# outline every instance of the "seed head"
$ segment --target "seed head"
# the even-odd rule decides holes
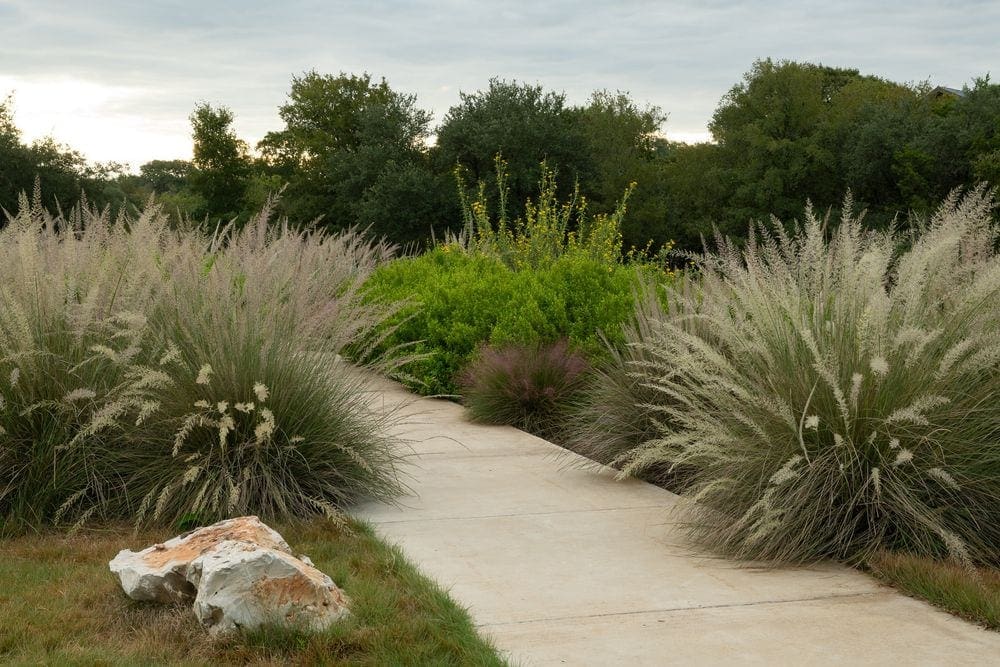
[[[200,369],[198,375],[196,379],[196,384],[204,385],[208,385],[210,383],[210,379],[213,372],[212,366],[208,364],[204,364]]]

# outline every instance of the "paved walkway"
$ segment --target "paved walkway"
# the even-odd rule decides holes
[[[809,664],[985,665],[1000,662],[1000,633],[987,632],[883,586],[861,573],[833,565],[786,569],[755,568],[697,552],[686,543],[671,511],[679,497],[647,483],[615,481],[609,471],[583,467],[585,461],[548,442],[511,428],[469,424],[460,406],[443,400],[417,399],[397,386],[380,381],[376,401],[387,408],[403,404],[408,423],[400,429],[413,448],[410,484],[414,492],[399,508],[368,504],[355,514],[373,523],[382,536],[396,543],[426,573],[450,589],[455,600],[469,608],[481,631],[493,638],[514,663],[526,665]]]

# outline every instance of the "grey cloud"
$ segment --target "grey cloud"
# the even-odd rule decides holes
[[[541,83],[582,102],[594,89],[625,89],[671,113],[667,129],[688,132],[703,130],[718,101],[758,57],[790,58],[851,67],[896,80],[924,80],[957,87],[997,66],[996,34],[1000,34],[1000,2],[826,2],[810,1],[744,2],[713,0],[670,2],[608,2],[556,0],[506,3],[461,1],[317,2],[309,0],[139,3],[124,0],[84,3],[16,0],[0,4],[0,74],[42,78],[65,74],[101,83],[139,87],[150,92],[143,100],[130,102],[136,113],[158,118],[184,118],[199,99],[229,105],[237,114],[240,128],[258,136],[277,125],[276,107],[285,98],[291,75],[313,68],[328,72],[365,70],[386,77],[395,88],[416,94],[439,121],[461,91],[475,91],[494,75]]]

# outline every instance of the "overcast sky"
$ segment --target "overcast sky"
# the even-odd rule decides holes
[[[923,81],[957,87],[1000,67],[1000,0],[878,2],[779,0],[765,2],[717,0],[648,2],[535,0],[531,2],[426,1],[200,0],[93,0],[0,0],[0,96],[14,90],[16,120],[28,139],[50,134],[98,161],[119,160],[137,166],[149,160],[191,156],[188,116],[198,101],[227,105],[235,112],[238,133],[252,143],[280,125],[276,110],[286,97],[292,75],[314,68],[323,73],[367,71],[386,78],[394,89],[414,93],[438,123],[460,94],[484,88],[491,76],[514,78],[566,93],[571,102],[583,102],[594,89],[628,90],[636,100],[656,104],[670,115],[664,132],[672,138],[691,141],[708,139],[706,126],[720,98],[758,58],[792,59],[848,67],[899,81]]]

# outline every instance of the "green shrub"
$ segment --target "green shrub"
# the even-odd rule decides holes
[[[389,249],[349,233],[333,237],[268,225],[268,209],[241,230],[207,236],[171,231],[157,207],[113,225],[104,214],[78,209],[69,220],[25,204],[0,235],[0,530],[43,522],[84,521],[93,516],[163,522],[195,517],[205,520],[246,512],[285,519],[327,513],[362,496],[388,497],[398,491],[392,440],[386,434],[387,419],[366,409],[362,381],[335,357],[348,344],[362,349],[388,311],[362,302],[359,289],[376,265],[388,257]]]
[[[542,161],[538,201],[527,200],[524,217],[512,221],[508,219],[507,206],[509,176],[505,162],[498,154],[495,159],[496,187],[499,199],[495,219],[491,215],[484,182],[480,182],[475,198],[469,202],[460,169],[457,173],[464,217],[464,231],[458,241],[468,251],[497,258],[512,269],[527,269],[543,267],[567,254],[578,254],[607,265],[621,264],[623,254],[622,222],[626,212],[626,204],[636,184],[629,184],[613,214],[588,215],[588,201],[580,195],[578,183],[567,202],[558,202],[556,174]]]
[[[379,303],[410,302],[392,319],[394,329],[384,342],[385,347],[410,344],[412,353],[426,355],[406,368],[412,387],[426,394],[456,394],[458,373],[472,360],[476,351],[484,345],[537,345],[566,338],[576,347],[589,354],[602,355],[604,350],[598,331],[604,331],[617,342],[621,339],[620,324],[631,317],[637,270],[620,264],[611,266],[580,254],[565,254],[545,268],[515,271],[493,257],[467,253],[452,245],[444,245],[417,257],[396,260],[378,268],[368,283],[368,299]]]
[[[501,348],[484,348],[464,371],[460,382],[464,401],[472,418],[485,423],[510,425],[543,437],[558,437],[568,415],[569,407],[583,386],[589,366],[585,358],[571,350],[564,340],[554,344],[541,346],[518,345]]]
[[[465,255],[445,245],[417,257],[398,259],[380,267],[369,280],[367,287],[369,300],[381,303],[406,302],[391,324],[385,347],[409,344],[411,352],[420,358],[408,366],[403,377],[411,387],[428,394],[450,394],[456,392],[453,380],[456,372],[471,356],[480,342],[488,339],[504,304],[512,299],[510,276],[501,264],[488,258]]]
[[[794,560],[825,557],[860,559],[883,547],[931,555],[948,554],[964,562],[995,561],[1000,550],[1000,363],[1000,258],[995,251],[998,231],[990,226],[991,198],[982,188],[961,199],[950,198],[916,238],[866,231],[849,210],[837,229],[829,229],[808,210],[804,227],[788,235],[781,229],[756,234],[743,251],[726,244],[701,262],[701,282],[676,285],[669,290],[669,316],[650,324],[653,334],[642,346],[652,360],[632,367],[660,396],[654,404],[664,426],[659,436],[626,456],[626,472],[656,465],[684,466],[693,472],[683,490],[693,497],[692,533],[709,545],[737,557]]]
[[[503,161],[497,157],[498,212],[495,219],[490,215],[482,182],[477,195],[470,203],[460,178],[466,222],[463,232],[419,257],[400,259],[380,268],[369,281],[368,297],[374,303],[410,302],[394,319],[383,347],[407,347],[424,357],[401,376],[413,388],[426,394],[456,394],[458,375],[480,348],[518,346],[537,347],[564,339],[588,357],[601,358],[607,354],[601,331],[616,344],[622,341],[621,324],[630,318],[640,273],[647,279],[659,271],[653,265],[636,262],[622,252],[621,225],[629,190],[613,215],[588,216],[585,202],[576,192],[566,204],[557,202],[555,176],[543,163],[538,203],[527,202],[525,218],[509,222],[506,211],[507,173]]]

